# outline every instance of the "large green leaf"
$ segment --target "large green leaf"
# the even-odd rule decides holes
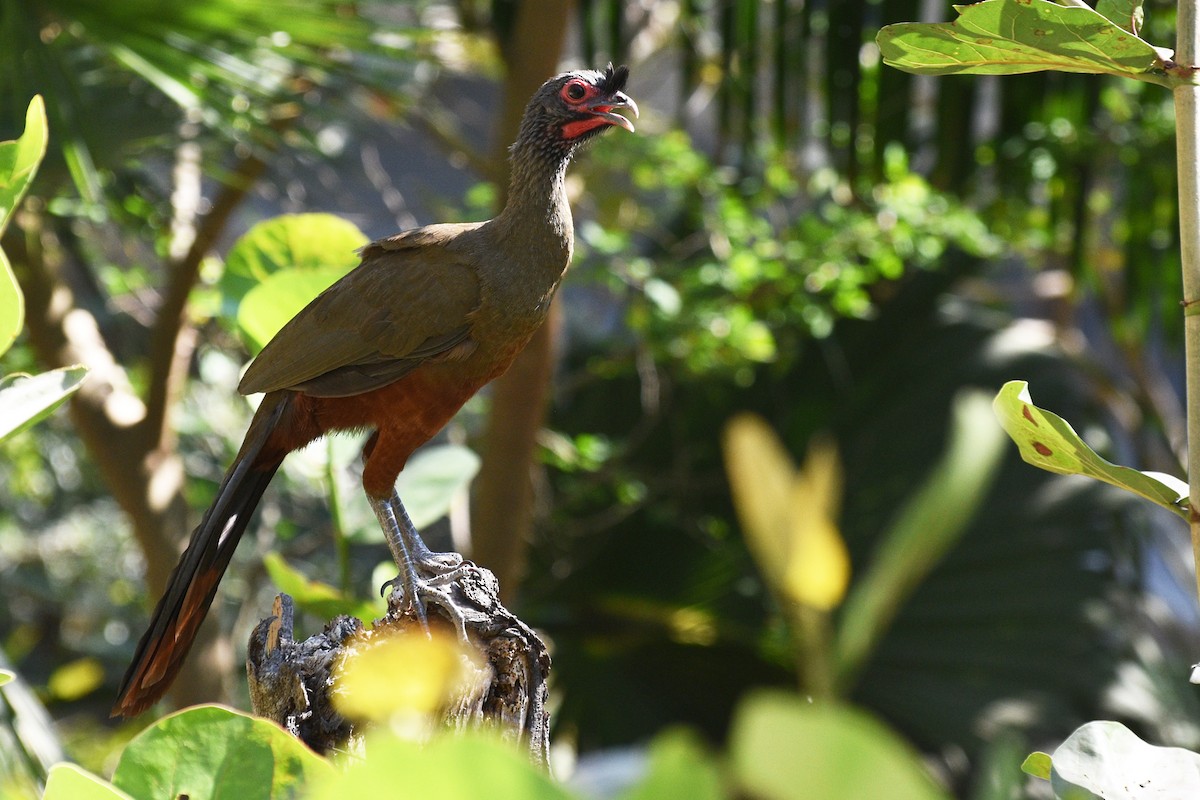
[[[876,38],[886,64],[919,74],[1018,74],[1045,70],[1118,75],[1163,85],[1172,84],[1163,67],[1163,52],[1089,7],[1078,5],[1063,6],[1044,0],[986,0],[972,5],[954,6],[960,17],[950,23],[901,23],[884,27]]]
[[[1177,747],[1158,747],[1146,743],[1120,723],[1109,721],[1097,721],[1084,724],[1053,752],[1050,779],[1056,797],[1073,800],[1140,800],[1152,798],[1200,798],[1200,755]]]
[[[272,800],[296,796],[313,778],[333,772],[331,765],[274,723],[218,706],[199,706],[163,718],[137,736],[124,750],[113,777],[113,785],[139,799],[187,797],[191,800]]]
[[[1026,462],[1051,472],[1070,475],[1084,475],[1113,485],[1138,495],[1174,512],[1186,520],[1188,504],[1186,483],[1171,476],[1158,473],[1141,472],[1131,468],[1115,465],[1100,457],[1079,437],[1070,424],[1060,417],[1033,405],[1026,381],[1010,381],[1001,388],[994,401],[995,412],[1005,430],[1018,446],[1021,456]]]
[[[657,800],[661,798],[687,798],[691,800],[720,800],[726,796],[721,773],[715,760],[695,734],[687,730],[673,729],[657,736],[649,747],[649,763],[646,774],[637,785],[621,796],[621,800]]]
[[[0,379],[0,441],[15,436],[49,415],[81,385],[87,374],[87,369],[79,366],[58,369],[32,376],[23,374],[13,375]]]
[[[437,798],[441,800],[471,800],[476,797],[494,800],[571,800],[569,793],[530,763],[526,754],[517,751],[511,744],[479,734],[436,737],[425,745],[380,734],[367,740],[366,757],[348,765],[344,770],[322,777],[307,797],[311,800],[341,800],[345,798],[371,798],[392,795],[415,798]]]
[[[41,96],[35,96],[28,106],[24,132],[18,140],[0,142],[0,236],[4,232],[12,214],[16,209],[33,178],[46,150],[48,134],[44,104]],[[8,349],[23,325],[23,298],[6,256],[0,249],[0,355]]]
[[[409,460],[397,481],[396,488],[417,528],[425,527],[446,515],[456,494],[467,486],[480,469],[480,457],[470,449],[460,445],[437,445],[423,448]]]
[[[731,738],[731,757],[735,779],[746,795],[764,800],[859,800],[863,798],[887,798],[891,800],[946,800],[947,796],[935,784],[916,753],[902,738],[862,711],[849,707],[811,702],[802,697],[781,692],[761,692],[746,699],[735,718]]]
[[[43,800],[136,800],[128,794],[99,777],[76,765],[67,763],[60,763],[53,766],[48,773]]]
[[[227,257],[220,287],[228,309],[236,308],[236,318],[239,328],[253,349],[260,350],[279,329],[319,293],[358,264],[357,249],[367,243],[367,237],[352,223],[329,214],[282,215],[256,224],[236,242]]]

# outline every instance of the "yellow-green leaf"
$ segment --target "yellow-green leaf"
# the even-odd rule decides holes
[[[785,572],[782,588],[787,596],[804,605],[826,611],[836,608],[844,597],[850,576],[850,563],[845,544],[835,520],[841,505],[842,482],[840,462],[832,439],[818,438],[812,444],[803,467],[793,482],[789,507],[790,535],[790,548],[785,560]]]
[[[979,3],[955,6],[959,18],[949,23],[904,23],[885,26],[876,37],[884,62],[893,67],[920,74],[1018,74],[1045,70],[1118,75],[1164,85],[1172,83],[1161,65],[1164,53],[1086,5],[1061,5],[1045,0],[985,0]]]
[[[796,471],[795,465],[767,424],[756,415],[742,414],[730,421],[725,432],[724,453],[734,504],[749,546],[765,575],[772,584],[778,586],[784,577],[782,567],[788,554],[788,515],[791,502],[791,489]]]
[[[335,672],[337,689],[334,698],[337,709],[347,717],[380,721],[397,718],[425,718],[435,713],[455,697],[460,696],[483,677],[483,667],[475,661],[475,656],[450,635],[435,633],[430,637],[418,631],[410,634],[390,632],[388,636],[378,641],[364,640],[362,645],[347,653]]]
[[[48,680],[48,688],[51,695],[57,699],[67,701],[73,701],[88,695],[102,684],[104,679],[104,669],[96,658],[85,657],[71,661],[55,669]]]

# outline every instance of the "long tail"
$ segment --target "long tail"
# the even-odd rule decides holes
[[[123,679],[112,715],[135,716],[162,697],[174,680],[214,599],[218,584],[261,497],[287,452],[265,447],[290,403],[290,393],[267,394],[252,421],[243,445],[220,485],[216,498],[191,536],[188,546],[169,578],[167,587],[153,614],[151,624],[137,646],[134,658]]]

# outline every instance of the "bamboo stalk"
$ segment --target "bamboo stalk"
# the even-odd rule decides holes
[[[1200,499],[1200,124],[1200,87],[1193,82],[1177,84],[1173,90],[1176,120],[1180,239],[1182,270],[1185,345],[1188,449],[1188,473],[1190,505],[1189,524],[1194,558],[1197,565],[1197,592],[1200,597],[1200,511],[1197,507]],[[1197,24],[1196,0],[1180,0],[1178,5],[1176,62],[1184,66],[1195,64],[1200,50],[1200,28]]]

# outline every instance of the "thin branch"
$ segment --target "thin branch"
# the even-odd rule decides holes
[[[168,435],[167,417],[168,411],[180,393],[194,346],[193,329],[187,314],[187,303],[191,292],[198,281],[200,268],[204,258],[214,246],[232,214],[265,170],[266,162],[257,152],[240,159],[214,200],[211,209],[200,221],[190,246],[179,258],[171,259],[168,265],[168,280],[150,338],[148,395],[144,429],[159,443]]]

